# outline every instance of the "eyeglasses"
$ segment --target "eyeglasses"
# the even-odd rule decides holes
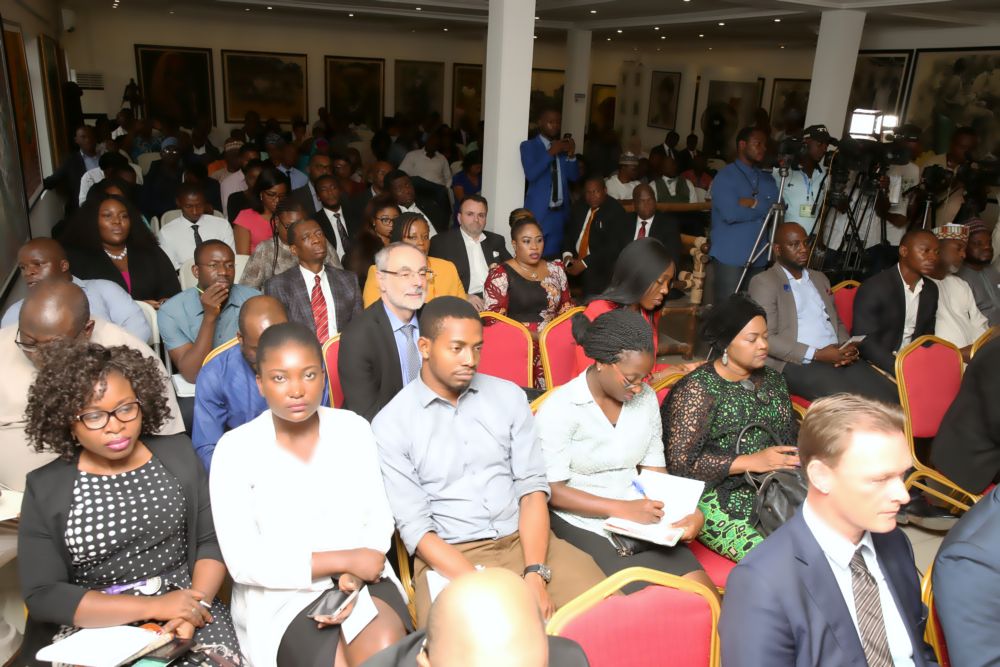
[[[628,390],[639,387],[653,377],[651,373],[631,383],[620,370],[617,364],[610,364],[624,384],[624,389]]]
[[[134,421],[141,413],[140,407],[142,403],[138,400],[124,404],[111,411],[97,410],[77,415],[74,419],[81,422],[87,430],[98,430],[104,428],[109,422],[112,415],[121,423],[126,423]]]
[[[19,328],[17,329],[15,337],[15,345],[26,354],[32,354],[38,351],[39,348],[49,343],[59,340],[63,340],[63,338],[59,337],[40,342],[29,343],[22,340],[22,334]],[[65,339],[67,340],[72,340],[78,338],[86,327],[86,324],[85,327],[75,334]]]
[[[414,275],[418,276],[422,279],[429,279],[433,278],[434,274],[431,270],[420,270],[415,272],[410,270],[400,271],[380,270],[381,273],[392,275],[405,280],[411,279]]]
[[[389,224],[394,223],[398,216],[381,216],[374,219],[383,224]]]

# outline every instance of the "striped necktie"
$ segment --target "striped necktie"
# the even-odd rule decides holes
[[[311,307],[314,321],[316,328],[316,333],[320,343],[324,343],[329,338],[328,319],[328,315],[326,301],[322,292],[320,274],[314,277],[315,282],[311,292]]]
[[[859,633],[865,656],[869,667],[892,667],[893,661],[888,642],[877,583],[867,567],[862,554],[863,545],[856,550],[850,564],[855,608]]]

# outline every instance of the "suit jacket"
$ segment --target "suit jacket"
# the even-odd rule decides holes
[[[318,210],[313,199],[309,184],[305,186],[294,189],[289,193],[289,199],[294,202],[299,203],[304,209],[307,215],[313,214]]]
[[[347,206],[342,203],[340,211],[347,232],[348,242],[352,242],[357,236],[362,226],[362,220]],[[340,250],[334,232],[334,224],[325,210],[321,209],[313,212],[312,216],[320,226],[330,245],[339,250]]]
[[[891,375],[895,375],[895,353],[900,348],[905,322],[905,289],[898,269],[895,265],[866,280],[858,289],[853,308],[853,335],[866,335],[865,340],[859,345],[861,356]],[[916,325],[912,338],[934,333],[938,296],[938,286],[931,280],[924,278],[918,306]]]
[[[570,209],[570,183],[579,180],[579,167],[577,161],[562,153],[555,157],[549,154],[539,135],[520,144],[520,157],[527,184],[524,202],[524,206],[529,209],[543,226],[547,242],[552,238],[555,246],[546,255],[552,254],[562,244],[562,227]],[[555,159],[559,160],[562,189],[562,203],[558,210],[560,218],[555,222],[547,223],[547,220],[557,220],[549,215],[552,196],[552,181],[551,172],[552,164]],[[558,224],[559,230],[553,228],[553,224]]]
[[[862,645],[848,608],[825,555],[799,512],[751,551],[729,575],[720,624],[723,667],[760,667],[764,666],[801,667],[867,667]],[[916,667],[936,665],[932,652],[923,640],[926,612],[920,598],[918,574],[909,540],[900,529],[872,536],[877,558],[904,624],[909,632]]]
[[[80,185],[82,178],[88,170],[80,151],[76,151],[66,156],[59,168],[44,180],[44,188],[49,189],[57,189],[65,198],[65,211],[67,215],[78,208]]]
[[[977,352],[966,368],[958,395],[951,404],[931,445],[930,456],[934,467],[960,486],[978,494],[997,478],[1000,468],[1000,412],[994,408],[1000,387],[1000,342],[993,340]]]
[[[787,362],[801,364],[809,346],[798,342],[797,319],[797,309],[794,296],[783,268],[776,262],[771,268],[751,279],[749,287],[750,297],[765,309],[769,338],[769,355],[766,363],[781,372]],[[845,342],[849,337],[847,330],[839,319],[833,299],[828,278],[821,272],[809,270],[808,275],[819,293],[825,307],[827,315],[837,335],[839,344]]]
[[[344,409],[349,409],[371,421],[375,416],[404,386],[398,350],[385,307],[381,298],[358,315],[342,333],[338,363],[338,370],[344,395]]]
[[[285,305],[290,320],[307,325],[315,334],[316,327],[311,308],[311,296],[303,279],[299,266],[297,265],[270,278],[263,285],[263,294],[275,297]],[[354,316],[361,312],[361,294],[356,276],[352,273],[327,264],[324,271],[334,300],[337,330],[342,332]]]
[[[150,166],[149,172],[144,176],[143,184],[140,189],[140,203],[142,212],[147,218],[162,217],[165,212],[176,208],[176,192],[182,182],[183,172],[183,167],[178,164],[176,173],[170,174],[164,170],[162,160],[155,160]],[[220,209],[221,201],[217,204],[213,201],[213,206]]]
[[[586,294],[600,294],[608,285],[618,256],[627,241],[627,228],[631,217],[616,199],[608,197],[596,212],[591,226],[588,255],[585,259],[587,267],[581,275]],[[576,245],[590,214],[590,207],[583,199],[572,205],[570,220],[567,226],[562,246],[562,252],[578,257]]]
[[[983,667],[1000,664],[1000,644],[996,637],[996,622],[1000,615],[1000,597],[997,593],[1000,586],[1000,487],[982,499],[950,530],[939,548],[932,575],[935,607],[945,634],[951,664],[963,667]]]
[[[462,233],[460,227],[455,227],[442,234],[432,237],[429,255],[450,261],[455,265],[464,288],[468,293],[470,277],[470,266]],[[484,231],[485,238],[480,245],[485,257],[487,266],[503,262],[511,258],[503,237],[493,232]]]
[[[685,149],[678,151],[677,156],[678,168],[681,173],[688,170],[692,167],[695,155],[700,153],[700,151],[695,151],[695,153],[685,148]]]
[[[647,236],[658,240],[665,246],[673,260],[676,268],[679,262],[681,250],[680,227],[676,216],[663,212],[657,212],[652,219],[651,223],[647,229]],[[622,247],[634,240],[638,218],[635,214],[628,214],[624,226]]]
[[[426,635],[426,630],[418,630],[369,658],[361,667],[417,667],[417,656],[420,652]],[[575,642],[567,638],[548,636],[549,654],[549,667],[587,667],[589,663],[581,647]]]

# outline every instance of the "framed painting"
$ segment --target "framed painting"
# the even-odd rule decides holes
[[[851,89],[844,128],[850,127],[851,116],[855,109],[868,109],[881,110],[884,114],[900,115],[904,99],[905,87],[912,61],[912,51],[860,51],[858,57]]]
[[[325,100],[327,110],[331,113],[341,114],[347,118],[350,123],[366,126],[373,131],[381,127],[384,113],[384,73],[385,63],[383,59],[334,56],[325,56],[324,62]]]
[[[201,118],[209,118],[215,124],[214,80],[211,49],[136,44],[135,54],[139,88],[144,99],[143,105],[146,118],[160,120],[190,128]]]
[[[670,130],[676,128],[681,76],[680,72],[657,71],[653,70],[651,74],[648,111],[647,116],[647,126]]]
[[[433,112],[441,113],[444,103],[444,62],[438,62],[403,60],[396,60],[394,65],[395,83],[394,87],[395,99],[395,111],[415,122],[420,122]]]
[[[42,191],[42,174],[39,141],[35,122],[34,109],[21,27],[15,24],[3,24],[3,41],[11,90],[16,134],[21,161],[24,186],[29,206],[35,201]]]
[[[707,85],[705,106],[700,119],[700,128],[703,134],[703,149],[708,157],[730,161],[735,153],[735,138],[740,128],[753,124],[754,116],[759,104],[759,84],[758,80],[748,81],[734,81],[710,80]]]
[[[779,140],[786,136],[796,135],[803,130],[808,102],[810,85],[810,79],[782,79],[778,78],[773,81],[769,112],[769,116],[772,128],[772,135],[775,139]]]
[[[565,85],[565,70],[545,69],[536,68],[532,70],[529,109],[529,124],[534,124],[541,110],[547,107],[553,107],[561,111],[563,106],[563,100]]]
[[[228,123],[242,123],[247,111],[256,110],[262,119],[274,118],[283,123],[290,123],[296,118],[305,120],[308,116],[307,56],[303,54],[221,50],[223,81],[224,121]]]
[[[452,126],[456,128],[463,128],[469,131],[474,131],[481,120],[484,95],[483,65],[454,63],[453,67],[452,102]]]
[[[617,97],[617,86],[608,84],[592,84],[591,93],[588,126],[600,132],[614,129]]]
[[[69,148],[69,133],[67,129],[62,96],[62,85],[65,79],[64,69],[61,65],[59,56],[60,50],[56,41],[45,34],[39,34],[39,51],[46,118],[52,164],[58,166]]]
[[[962,126],[972,127],[979,137],[980,153],[993,152],[1000,136],[1000,107],[998,103],[996,82],[1000,76],[1000,47],[978,47],[963,49],[923,49],[917,51],[912,69],[903,118],[923,129],[922,146],[937,153],[946,153],[953,131]]]

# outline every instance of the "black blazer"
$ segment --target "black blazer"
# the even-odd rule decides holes
[[[43,184],[45,189],[57,189],[65,198],[65,210],[67,215],[78,208],[80,183],[87,170],[84,160],[79,149],[65,157],[61,165],[51,175],[44,179]]]
[[[307,325],[315,334],[316,328],[311,306],[311,296],[302,277],[300,267],[296,265],[290,269],[269,278],[263,285],[263,294],[275,297],[285,305],[290,320]],[[326,264],[325,273],[334,301],[337,329],[342,332],[353,317],[361,313],[361,294],[357,277],[352,273]]]
[[[607,197],[604,203],[598,208],[591,226],[588,255],[585,259],[587,266],[581,277],[586,294],[599,294],[608,286],[618,256],[626,241],[626,228],[631,218],[618,201],[611,197]],[[572,205],[570,217],[563,240],[562,253],[571,253],[575,259],[578,255],[576,245],[590,214],[590,207],[583,199]]]
[[[418,196],[414,203],[425,215],[438,234],[442,234],[448,231],[451,221],[450,213],[442,207],[431,198]]]
[[[176,201],[177,188],[182,184],[183,167],[179,164],[175,173],[171,174],[163,169],[162,160],[156,160],[150,166],[149,171],[144,178],[143,184],[140,188],[140,201],[142,212],[147,218],[162,217],[165,212],[177,208]],[[222,202],[217,203],[212,201],[213,207],[220,208]],[[218,184],[215,194],[220,192]]]
[[[451,261],[456,267],[464,288],[468,293],[470,276],[470,267],[465,245],[460,227],[455,227],[444,233],[434,236],[431,240],[429,255]],[[496,233],[484,230],[485,238],[480,245],[485,257],[487,266],[501,263],[511,258],[503,237]]]
[[[73,615],[88,589],[72,584],[72,559],[64,539],[78,462],[78,454],[71,460],[57,459],[28,474],[19,527],[18,544],[19,573],[22,593],[29,612],[28,626],[22,653],[22,659],[33,658],[35,651],[48,643],[60,624],[73,625]],[[187,549],[188,568],[192,572],[196,561],[206,559],[224,562],[216,537],[209,498],[208,477],[187,435],[179,434],[166,436],[143,436],[142,440],[158,460],[180,482],[186,503]]]
[[[426,635],[426,630],[418,630],[372,656],[365,662],[360,667],[417,667],[417,656],[420,652]],[[549,667],[588,667],[589,663],[580,645],[570,639],[553,636],[547,636],[549,648]]]
[[[905,320],[905,289],[897,264],[866,280],[858,289],[853,308],[853,335],[866,335],[865,339],[859,346],[861,356],[889,374],[895,375],[895,353],[901,345]],[[924,278],[919,301],[915,328],[912,338],[934,334],[938,297],[938,286],[931,280]]]
[[[352,410],[369,421],[404,387],[399,355],[390,323],[381,298],[361,313],[342,332],[338,362],[338,370],[344,397],[344,409]]]
[[[647,236],[658,240],[666,247],[676,266],[679,260],[681,251],[680,228],[676,216],[663,212],[657,212],[652,219],[651,223],[647,228]],[[629,214],[623,231],[624,237],[623,247],[634,240],[638,218],[635,214]]]
[[[129,248],[128,252],[130,277],[132,288],[130,293],[133,300],[155,300],[169,298],[180,292],[180,286],[177,275],[170,260],[160,247],[156,246],[151,251],[141,251]],[[129,291],[124,279],[109,257],[102,251],[95,252],[87,249],[68,247],[66,250],[73,275],[81,279],[104,279],[114,282],[127,291]]]

